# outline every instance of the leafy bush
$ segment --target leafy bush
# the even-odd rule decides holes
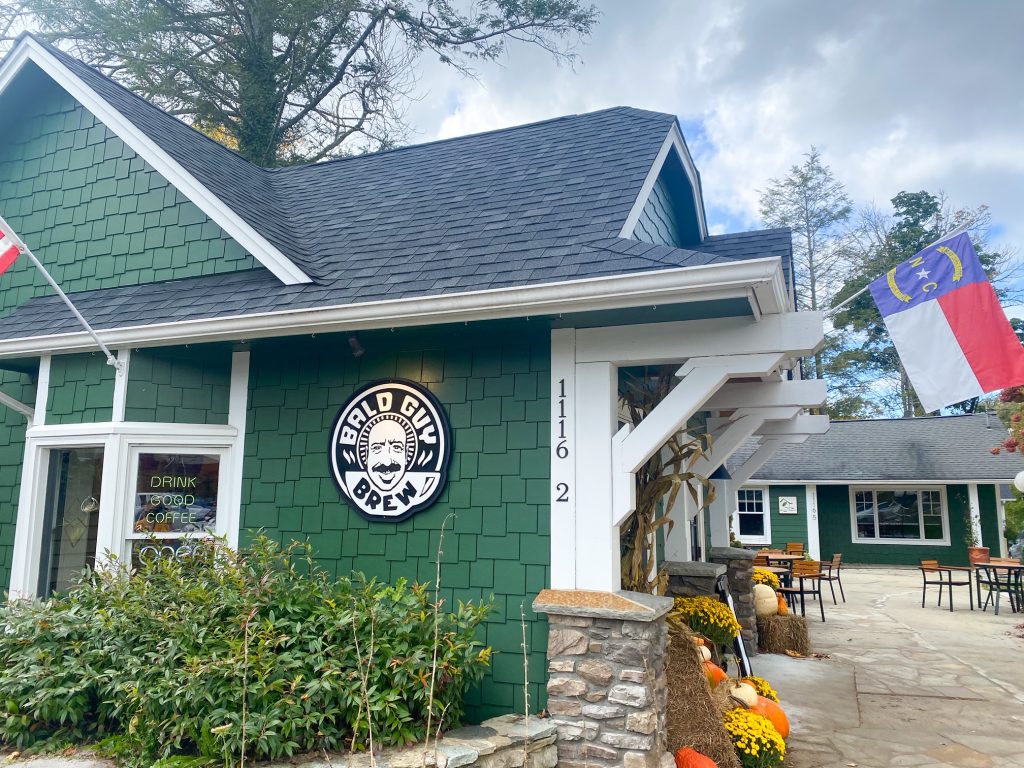
[[[217,540],[200,543],[190,558],[154,560],[131,575],[124,566],[86,575],[67,595],[42,602],[16,602],[0,609],[0,738],[19,749],[42,741],[61,742],[101,739],[127,762],[143,766],[173,755],[198,755],[233,764],[244,747],[248,759],[271,759],[311,749],[341,749],[414,743],[425,738],[429,711],[432,731],[460,720],[466,688],[483,677],[491,652],[473,639],[490,606],[459,604],[453,613],[437,610],[437,661],[431,702],[436,610],[427,587],[402,581],[391,587],[361,578],[335,580],[314,565],[311,548],[296,543],[284,548],[261,536],[246,553],[236,553]]]
[[[668,618],[688,625],[691,629],[709,639],[716,646],[728,646],[740,634],[741,628],[731,609],[717,598],[708,596],[678,597],[674,599],[674,607]]]

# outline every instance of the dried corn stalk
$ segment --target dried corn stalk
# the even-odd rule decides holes
[[[714,484],[692,470],[696,462],[710,453],[713,441],[708,433],[692,437],[678,432],[640,468],[636,475],[636,509],[621,527],[622,583],[623,589],[663,595],[667,588],[668,574],[664,568],[658,569],[655,559],[655,543],[658,530],[664,526],[666,537],[674,524],[669,516],[680,492],[685,488],[700,508],[700,515],[715,497]],[[620,387],[620,414],[635,426],[645,419],[673,388],[677,366],[646,367],[636,373],[625,371]],[[703,502],[699,490],[703,489]]]

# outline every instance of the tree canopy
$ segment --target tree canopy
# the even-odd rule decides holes
[[[405,135],[404,111],[416,85],[416,63],[423,54],[434,54],[444,63],[470,75],[472,63],[498,58],[512,39],[539,46],[558,58],[573,58],[572,42],[589,33],[599,17],[595,8],[577,0],[476,0],[462,4],[446,0],[19,0],[6,15],[7,30],[15,27],[13,15],[53,40],[66,44],[75,54],[140,94],[233,148],[249,160],[264,166],[325,159],[361,149],[382,149],[393,145]]]

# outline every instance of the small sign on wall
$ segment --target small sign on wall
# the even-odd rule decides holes
[[[778,499],[778,510],[779,514],[790,514],[794,515],[798,514],[798,508],[797,497],[793,496],[780,496]]]

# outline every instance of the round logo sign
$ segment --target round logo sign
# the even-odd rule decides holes
[[[340,409],[332,427],[329,449],[333,477],[345,500],[367,519],[399,521],[432,504],[444,488],[451,457],[451,435],[446,413],[437,398],[421,385],[409,381],[390,379],[370,384],[355,392]]]

